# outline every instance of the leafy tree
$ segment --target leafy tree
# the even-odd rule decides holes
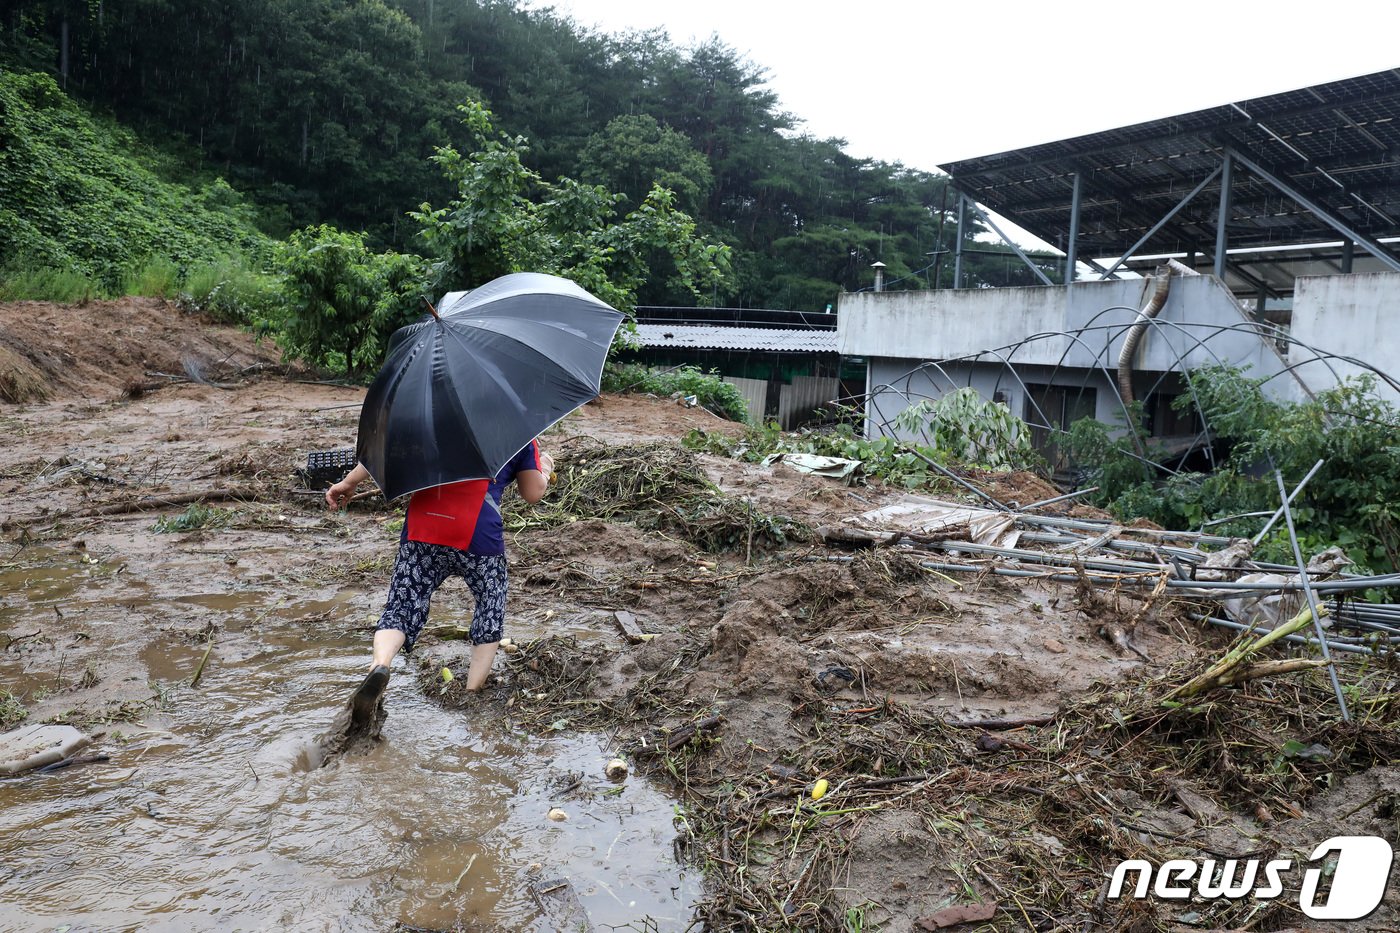
[[[691,213],[701,208],[714,182],[709,164],[682,133],[661,125],[651,115],[628,115],[615,118],[600,132],[590,136],[580,156],[580,173],[583,179],[626,194],[630,203],[640,203],[654,184],[672,190],[681,209]]]
[[[623,312],[631,312],[638,289],[659,270],[651,266],[652,253],[661,252],[670,260],[669,280],[697,297],[727,277],[729,248],[699,239],[694,220],[676,208],[672,192],[654,186],[637,208],[617,220],[617,207],[625,196],[567,178],[551,182],[525,166],[526,139],[496,131],[491,113],[477,101],[459,108],[477,147],[465,156],[452,147],[441,147],[434,159],[457,189],[446,207],[434,209],[427,203],[411,215],[422,224],[424,238],[438,259],[438,282],[445,288],[473,287],[498,276],[517,271],[545,272],[568,277]]]
[[[1400,567],[1400,467],[1394,439],[1400,435],[1400,411],[1376,395],[1372,377],[1350,380],[1297,405],[1266,397],[1262,382],[1225,367],[1212,367],[1189,373],[1191,390],[1176,401],[1183,410],[1199,399],[1201,414],[1225,456],[1214,472],[1153,476],[1134,455],[1134,445],[1107,427],[1088,420],[1077,423],[1071,431],[1070,450],[1101,488],[1096,500],[1126,520],[1145,516],[1167,527],[1191,528],[1225,519],[1215,528],[1219,533],[1250,536],[1258,529],[1257,521],[1237,518],[1244,513],[1273,510],[1279,503],[1273,469],[1281,470],[1287,482],[1298,482],[1319,458],[1325,462],[1292,508],[1304,549],[1314,552],[1334,544],[1341,545],[1360,566],[1389,573]],[[1282,529],[1276,529],[1260,544],[1263,557],[1292,564],[1291,545]]]
[[[293,233],[281,251],[280,264],[285,274],[286,302],[280,314],[266,320],[263,328],[275,330],[287,355],[357,378],[378,369],[392,331],[415,320],[421,311],[426,264],[419,257],[392,253],[373,253],[366,245],[364,236],[322,225]]]

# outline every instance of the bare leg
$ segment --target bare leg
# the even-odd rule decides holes
[[[496,654],[499,642],[473,645],[466,685],[468,691],[478,691],[483,687],[491,669],[492,663]]]
[[[403,646],[405,639],[405,633],[392,629],[380,629],[375,632],[373,643],[373,655],[371,667],[381,666],[390,667],[395,656]]]

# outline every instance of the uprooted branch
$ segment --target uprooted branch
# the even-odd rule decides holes
[[[1324,666],[1330,662],[1299,659],[1269,662],[1250,663],[1250,659],[1264,648],[1312,624],[1313,618],[1311,608],[1304,608],[1298,615],[1259,638],[1245,637],[1223,657],[1206,670],[1162,697],[1163,704],[1199,695],[1222,686],[1239,683],[1264,676]],[[1327,615],[1326,610],[1322,610],[1321,615]]]

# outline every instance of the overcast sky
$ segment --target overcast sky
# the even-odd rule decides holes
[[[1400,7],[1393,2],[1271,3],[1224,0],[1118,4],[1008,0],[872,0],[837,4],[781,0],[535,0],[534,6],[550,5],[581,23],[608,32],[663,26],[682,47],[714,34],[770,72],[770,87],[814,136],[847,138],[848,152],[932,171],[939,164],[1400,66],[1396,36]]]

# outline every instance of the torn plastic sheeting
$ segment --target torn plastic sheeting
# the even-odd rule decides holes
[[[893,504],[863,513],[855,518],[862,527],[884,529],[896,529],[910,533],[927,534],[945,531],[968,524],[974,520],[1006,514],[989,509],[946,502],[918,496],[906,496]]]
[[[1018,543],[1022,531],[1013,529],[1017,516],[1013,513],[996,511],[915,496],[908,496],[895,503],[857,516],[856,523],[866,529],[885,531],[896,530],[915,535],[945,533],[963,527],[968,529],[969,540],[979,544],[1013,547]]]
[[[770,466],[780,462],[801,472],[809,474],[844,480],[852,476],[862,465],[861,461],[834,457],[800,453],[776,453],[768,456],[762,461],[762,466]]]
[[[1261,626],[1271,630],[1298,613],[1305,606],[1304,595],[1295,588],[1284,590],[1285,586],[1301,587],[1302,578],[1299,574],[1257,573],[1240,576],[1235,582],[1243,584],[1274,583],[1280,587],[1276,592],[1255,592],[1224,599],[1223,604],[1228,616],[1237,622],[1252,626]],[[1309,580],[1315,587],[1318,581],[1313,578],[1330,578],[1354,563],[1340,548],[1333,546],[1315,555],[1307,564]],[[1331,618],[1319,621],[1323,628],[1332,627]]]

